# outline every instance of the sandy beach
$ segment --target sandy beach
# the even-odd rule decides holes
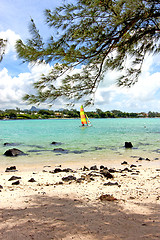
[[[57,166],[59,165],[47,166],[41,165],[27,169],[22,166],[13,166],[12,164],[7,168],[1,167],[0,170],[0,233],[0,239],[10,240],[29,239],[43,240],[60,239],[90,240],[101,239],[113,240],[117,239],[136,240],[142,239],[145,240],[160,239],[160,164],[159,160],[139,159],[132,159],[132,162],[122,162],[117,166],[109,167],[105,165],[81,165],[67,165]]]

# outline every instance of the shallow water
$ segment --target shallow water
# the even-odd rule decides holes
[[[54,163],[72,161],[77,162],[86,161],[100,161],[105,159],[107,161],[116,161],[117,158],[121,160],[130,158],[147,157],[154,159],[160,157],[160,119],[156,118],[152,119],[149,118],[145,119],[91,119],[92,127],[84,128],[80,127],[80,119],[60,119],[38,120],[18,120],[0,121],[0,162],[9,164],[19,162],[30,164],[39,163]],[[15,147],[28,154],[27,156],[21,156],[14,158],[2,156],[7,149]],[[133,149],[125,149],[124,146],[125,141],[130,141],[133,145]],[[56,152],[52,150],[56,148],[62,148],[66,150],[62,152]],[[61,143],[60,145],[51,145],[53,141]],[[4,146],[4,143],[10,143],[11,145]]]

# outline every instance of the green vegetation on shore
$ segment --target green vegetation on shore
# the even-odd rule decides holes
[[[34,110],[21,110],[17,108],[18,109],[9,109],[3,110],[5,111],[0,110],[0,120],[13,119],[42,119],[61,118],[79,118],[79,111],[75,109],[67,110],[69,109],[58,110],[54,111],[54,110],[41,109],[40,111],[39,109],[32,111]],[[92,111],[86,112],[89,118],[143,118],[148,117],[152,118],[156,117],[160,117],[160,113],[156,112],[152,112],[150,111],[147,113],[142,112],[140,113],[133,113],[124,112],[117,110],[107,111],[103,111],[100,109],[96,109],[96,111]]]

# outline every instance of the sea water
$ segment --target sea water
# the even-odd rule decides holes
[[[76,161],[80,162],[89,161],[94,162],[103,160],[110,161],[114,161],[117,159],[123,160],[130,158],[142,157],[149,158],[158,158],[160,155],[160,118],[118,119],[91,119],[92,125],[91,127],[81,127],[80,119],[58,119],[36,120],[5,120],[0,121],[0,159],[1,163],[9,163],[17,161],[32,164],[41,162],[46,163],[60,163],[70,161]],[[23,156],[19,156],[15,158],[5,157],[4,152],[12,147],[17,148],[28,155]],[[125,149],[124,144],[126,142],[132,142],[133,148],[131,149]],[[57,142],[57,145],[52,144],[52,142]],[[4,143],[10,143],[5,146]],[[57,148],[62,148],[58,150]]]

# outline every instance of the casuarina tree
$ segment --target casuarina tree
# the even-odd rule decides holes
[[[2,61],[3,57],[3,56],[5,53],[5,51],[7,40],[5,40],[1,38],[0,39],[0,63]]]
[[[26,62],[50,63],[54,66],[48,75],[42,75],[41,79],[34,84],[36,91],[36,95],[27,95],[23,98],[31,103],[51,102],[59,98],[64,98],[73,102],[82,98],[85,99],[86,106],[94,101],[94,95],[107,70],[116,70],[120,71],[121,75],[117,80],[118,86],[132,86],[137,81],[141,71],[145,56],[148,54],[158,54],[160,50],[160,4],[159,0],[75,0],[74,4],[70,3],[66,3],[52,11],[49,9],[45,9],[45,14],[46,22],[51,29],[53,29],[53,33],[47,41],[44,41],[37,28],[33,19],[31,19],[30,28],[31,38],[24,43],[21,39],[17,41],[16,46],[18,56]],[[130,65],[125,63],[129,61]]]

